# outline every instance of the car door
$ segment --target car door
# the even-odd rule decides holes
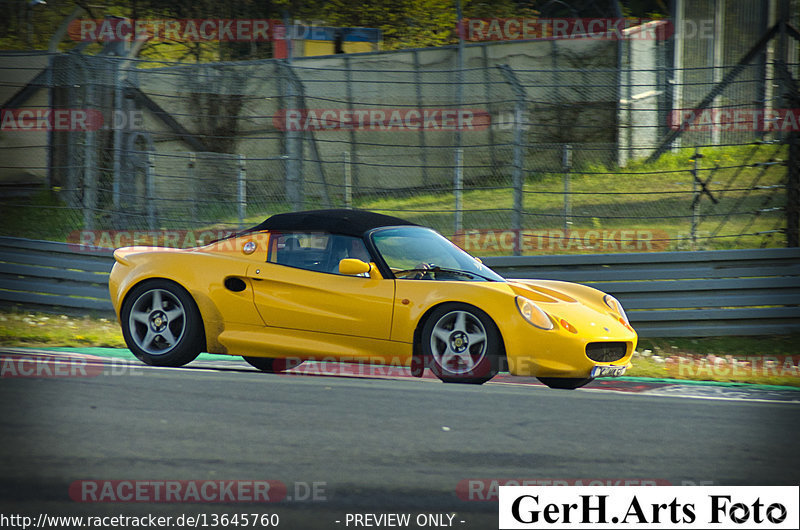
[[[262,267],[252,268],[247,273],[253,281],[255,304],[265,324],[272,327],[385,340],[390,339],[395,285],[393,280],[363,276],[346,276],[338,273],[338,260],[348,257],[363,259],[369,255],[360,238],[323,233],[293,233],[272,234],[268,261]]]

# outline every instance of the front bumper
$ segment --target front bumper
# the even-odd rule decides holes
[[[523,376],[575,378],[620,376],[629,366],[638,338],[634,331],[619,325],[607,334],[593,337],[576,335],[564,329],[554,329],[549,331],[524,329],[520,330],[524,332],[505,337],[509,374]]]

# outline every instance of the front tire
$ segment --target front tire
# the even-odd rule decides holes
[[[542,383],[550,388],[559,389],[577,389],[591,382],[595,378],[569,378],[547,377],[539,377],[538,380]]]
[[[423,326],[422,335],[422,347],[424,355],[430,362],[431,371],[442,381],[450,383],[483,384],[497,374],[503,350],[499,331],[490,317],[480,309],[464,304],[451,303],[443,305],[434,310]]]
[[[122,305],[120,315],[123,337],[131,352],[144,363],[155,366],[177,367],[185,365],[195,359],[205,347],[205,336],[201,315],[193,299],[185,289],[174,282],[159,279],[145,281],[132,289]]]

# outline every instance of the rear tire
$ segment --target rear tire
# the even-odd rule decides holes
[[[304,361],[295,359],[276,358],[243,356],[243,359],[252,366],[266,373],[279,373],[299,366]]]
[[[124,339],[132,353],[144,363],[155,366],[176,367],[182,366],[194,360],[205,347],[205,334],[201,315],[193,299],[183,287],[169,280],[157,279],[145,281],[134,287],[126,297],[120,312],[121,325]]]
[[[494,377],[499,372],[499,365],[503,350],[499,331],[490,317],[484,312],[476,307],[458,303],[443,304],[434,310],[425,323],[422,330],[422,351],[430,363],[431,370],[438,378],[447,383],[482,384]]]
[[[542,383],[550,388],[559,389],[577,389],[589,383],[595,379],[593,378],[569,378],[547,377],[539,377],[538,380]]]

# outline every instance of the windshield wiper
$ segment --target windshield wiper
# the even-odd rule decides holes
[[[487,281],[497,281],[493,279],[473,272],[463,270],[446,268],[434,265],[434,266],[427,268],[415,268],[403,270],[395,272],[395,276],[407,273],[415,272],[428,273],[434,273],[441,272],[443,273],[472,278],[480,278]]]

